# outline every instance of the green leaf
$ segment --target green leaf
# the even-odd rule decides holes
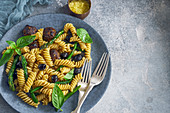
[[[70,80],[74,75],[74,69],[71,70],[71,71],[67,73],[64,77],[65,80]]]
[[[17,47],[22,48],[32,43],[34,40],[36,36],[24,36],[20,38],[19,38],[16,43],[17,43]]]
[[[16,47],[16,45],[14,41],[6,41],[14,50]]]
[[[59,108],[60,110],[64,102],[64,95],[62,91],[58,86],[56,83],[53,89],[52,96],[52,103],[54,107],[58,110]]]
[[[12,49],[8,49],[8,51],[7,49],[0,60],[0,66],[1,66],[9,61],[12,56],[14,52],[14,50]]]
[[[83,28],[79,28],[78,30],[77,28],[77,34],[81,40],[82,42],[87,43],[93,43],[93,42],[87,31]]]
[[[18,55],[21,55],[21,50],[19,48],[15,48],[15,52],[16,51]]]

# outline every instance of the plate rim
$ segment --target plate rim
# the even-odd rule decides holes
[[[29,20],[30,18],[37,17],[43,15],[59,15],[64,16],[69,18],[73,18],[77,20],[82,21],[94,30],[97,34],[98,35],[101,37],[102,41],[103,44],[105,45],[108,52],[110,54],[108,48],[105,42],[99,33],[92,27],[86,22],[85,21],[75,17],[71,16],[67,14],[59,13],[40,13],[42,14],[38,14],[26,17],[26,18],[18,22],[9,29],[7,31],[3,36],[0,41],[1,44],[2,40],[3,38],[4,40],[4,38],[8,33],[9,31],[10,33],[11,29],[19,24],[23,21]],[[109,64],[107,65],[110,65],[110,67],[108,66],[107,72],[109,70],[110,70],[109,72],[109,76],[108,85],[107,83],[106,87],[101,95],[100,99],[99,97],[96,103],[91,106],[90,107],[88,110],[88,111],[94,107],[98,102],[99,104],[99,102],[104,95],[110,83],[111,76],[112,72],[112,68],[111,55],[110,55],[109,59]],[[7,102],[5,98],[2,96],[1,91],[1,87],[0,89],[0,94],[5,102],[13,109],[18,112],[21,112],[19,111],[17,110],[19,109],[15,109],[11,104]],[[1,79],[3,77],[0,77],[0,81]],[[3,72],[2,73],[3,75]]]

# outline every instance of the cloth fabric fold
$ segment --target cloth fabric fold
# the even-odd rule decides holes
[[[1,0],[0,3],[0,41],[1,39],[8,29],[9,29],[14,25],[25,18],[26,17],[30,15],[33,10],[33,6],[38,3],[41,5],[48,4],[50,3],[50,0]]]

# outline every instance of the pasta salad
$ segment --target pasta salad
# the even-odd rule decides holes
[[[34,26],[26,25],[22,32],[24,36],[19,38],[16,42],[10,41],[6,42],[10,45],[2,52],[3,56],[0,60],[0,66],[7,63],[6,68],[6,72],[8,79],[9,88],[13,91],[17,91],[17,96],[21,98],[25,102],[30,105],[37,108],[41,101],[43,105],[48,105],[49,102],[52,102],[53,105],[57,110],[61,108],[64,102],[78,90],[82,86],[77,86],[78,81],[82,79],[81,70],[85,60],[91,60],[91,46],[92,40],[86,30],[82,28],[76,29],[72,23],[66,23],[61,31],[57,33],[55,29],[51,27],[42,28],[38,29]]]

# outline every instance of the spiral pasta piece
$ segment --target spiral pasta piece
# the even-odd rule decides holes
[[[52,67],[53,66],[53,62],[50,55],[50,48],[45,48],[43,52],[43,55],[47,64]]]
[[[70,42],[78,42],[80,46],[80,47],[82,50],[83,51],[87,49],[86,44],[83,42],[82,42],[80,38],[77,37],[79,36],[75,36],[70,38]]]
[[[44,94],[40,94],[36,96],[37,100],[40,101],[44,99],[45,97],[46,99],[46,95]]]
[[[22,69],[18,70],[17,71],[17,76],[18,82],[20,89],[20,91],[24,89],[23,88],[25,84],[24,70]]]
[[[51,44],[49,47],[50,49],[54,49],[59,50],[59,45],[55,43]]]
[[[67,33],[63,33],[63,34],[59,36],[56,40],[65,40],[68,34]]]
[[[85,57],[83,57],[82,60],[78,61],[79,62],[74,62],[75,67],[78,68],[82,67],[84,63],[85,59]]]
[[[42,76],[42,80],[48,81],[48,74],[46,74]]]
[[[27,71],[29,75],[32,71],[32,68],[28,66],[27,67]]]
[[[81,76],[81,72],[80,74],[76,75],[74,79],[73,77],[73,81],[72,79],[70,86],[72,86],[70,88],[71,93],[76,86],[79,81],[80,80],[84,78]]]
[[[31,68],[33,68],[34,64],[34,62],[29,62],[27,65]]]
[[[66,73],[70,72],[70,68],[66,67],[62,67],[64,68],[60,68],[61,73]]]
[[[86,43],[87,49],[86,47],[85,53],[85,57],[89,60],[91,60],[91,43]]]
[[[73,56],[75,56],[82,53],[80,52],[82,51],[77,51],[75,50],[73,54]]]
[[[61,65],[69,67],[73,68],[71,67],[75,67],[74,63],[72,61],[65,59],[67,60],[61,59],[56,59],[54,63],[54,65],[60,66]]]
[[[34,83],[35,86],[42,86],[47,87],[51,85],[50,83],[44,80],[36,80]]]
[[[66,43],[65,42],[60,40],[56,40],[55,43],[58,44],[61,49],[59,50],[62,52],[66,51]]]
[[[12,66],[14,59],[13,55],[7,63],[6,70],[5,70],[7,74],[8,74]]]
[[[42,100],[43,105],[48,105],[49,101],[49,99],[47,97]]]
[[[51,96],[52,95],[52,91],[54,90],[48,88],[42,87],[44,88],[40,89],[40,92],[48,96]]]
[[[36,77],[36,72],[31,72],[28,78],[24,87],[24,91],[27,93],[28,93],[30,89],[33,84],[34,81]]]
[[[68,23],[66,24],[65,24],[64,28],[64,32],[67,33],[70,29],[70,31],[74,37],[77,33],[76,28],[74,27],[72,23]]]
[[[26,47],[21,48],[21,53],[23,54],[31,52],[30,51],[29,47],[28,46],[24,46]]]
[[[36,80],[40,80],[43,76],[44,75],[44,71],[39,71],[37,75]]]
[[[55,71],[54,69],[50,68],[46,70],[46,74],[50,75],[51,73]]]
[[[66,90],[70,89],[71,86],[68,84],[57,84],[60,89],[62,90]]]
[[[38,64],[36,63],[34,63],[33,68],[33,72],[34,72],[38,73],[39,71]]]
[[[28,104],[37,108],[40,103],[41,102],[35,103],[34,102],[28,95],[23,92],[20,92],[16,95],[19,97],[25,102]]]
[[[31,48],[30,54],[31,54],[35,56],[38,54],[40,54],[42,52],[38,49],[40,48],[33,48],[32,50]]]
[[[28,62],[34,63],[36,58],[33,54],[26,53],[23,55]]]

